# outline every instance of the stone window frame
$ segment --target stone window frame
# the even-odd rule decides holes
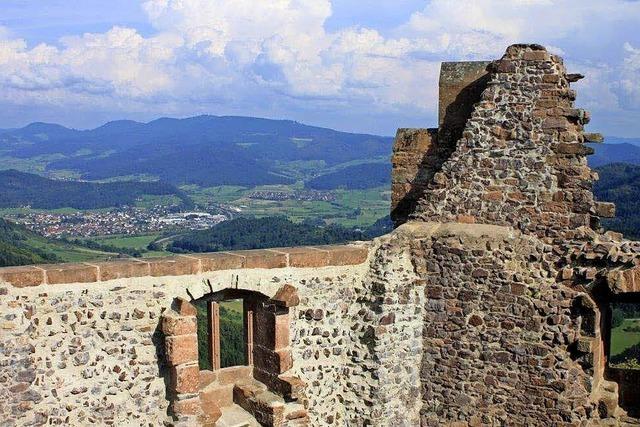
[[[273,297],[263,296],[260,300],[263,310],[252,310],[253,324],[260,324],[264,326],[251,339],[251,358],[247,358],[248,365],[223,368],[211,371],[221,380],[233,384],[237,374],[249,372],[251,377],[267,386],[270,391],[281,396],[287,401],[295,401],[303,396],[304,383],[296,377],[288,374],[293,365],[290,337],[290,308],[299,305],[299,299],[296,288],[286,283],[276,293]],[[165,341],[165,361],[169,369],[167,396],[171,402],[170,410],[177,419],[208,416],[203,412],[211,412],[211,403],[206,401],[207,411],[203,411],[204,403],[201,391],[201,371],[208,371],[199,369],[197,329],[197,310],[190,302],[178,296],[174,301],[170,310],[166,310],[162,315],[161,326]],[[246,289],[229,288],[215,292],[217,300],[244,298],[243,307],[246,307],[246,302],[260,293]],[[213,408],[215,413],[220,414],[220,408]],[[250,329],[245,326],[245,333]]]

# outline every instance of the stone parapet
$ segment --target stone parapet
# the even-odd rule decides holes
[[[234,251],[211,253],[199,253],[167,257],[143,259],[128,259],[112,261],[23,266],[0,268],[0,283],[5,282],[17,288],[45,285],[100,282],[118,279],[150,276],[155,277],[192,275],[223,270],[246,269],[305,268],[354,265],[364,263],[368,256],[367,243],[354,244]]]

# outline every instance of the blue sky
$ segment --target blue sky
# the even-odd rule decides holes
[[[21,126],[33,121],[51,121],[78,128],[93,127],[114,119],[150,120],[160,116],[182,117],[199,114],[232,114],[291,119],[351,131],[391,134],[399,127],[427,127],[436,124],[438,72],[440,61],[493,59],[500,57],[507,45],[516,42],[537,42],[564,56],[568,70],[588,75],[578,86],[578,105],[593,112],[591,130],[617,136],[640,137],[640,2],[625,0],[430,0],[273,0],[261,2],[248,0],[3,0],[0,12],[0,122],[0,128]]]

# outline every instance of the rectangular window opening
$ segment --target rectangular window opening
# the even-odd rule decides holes
[[[246,333],[245,329],[243,299],[226,300],[218,302],[219,310],[219,335],[220,368],[224,368],[234,366],[248,365],[246,352],[247,352],[245,339]]]
[[[610,368],[630,370],[640,370],[640,303],[623,303],[617,302],[611,304],[611,327],[608,364]]]

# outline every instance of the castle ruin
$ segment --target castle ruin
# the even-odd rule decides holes
[[[512,45],[499,61],[444,63],[440,74],[439,129],[399,129],[393,153],[392,204],[393,233],[374,240],[346,245],[180,255],[168,258],[2,268],[0,272],[0,425],[233,426],[539,426],[640,425],[640,370],[615,368],[609,362],[611,304],[640,302],[640,244],[601,229],[598,219],[615,215],[613,204],[595,201],[590,187],[597,176],[587,165],[586,157],[593,150],[584,143],[602,141],[600,136],[583,132],[590,114],[573,106],[576,95],[569,85],[583,76],[567,73],[561,59],[538,45]],[[220,303],[230,299],[242,300],[246,360],[241,366],[220,365]],[[211,366],[199,367],[199,353],[208,353]],[[208,330],[206,350],[199,346],[198,334]],[[195,307],[202,302],[207,308],[204,321]]]

